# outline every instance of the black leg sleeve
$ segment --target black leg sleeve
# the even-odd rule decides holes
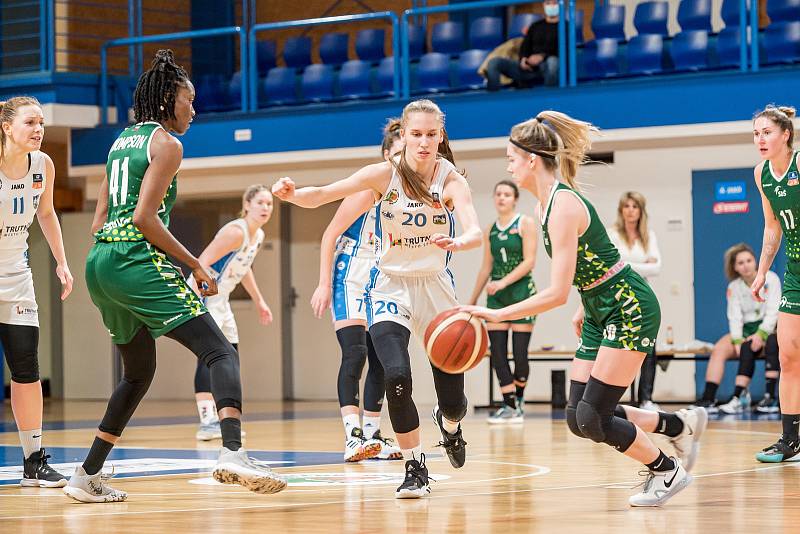
[[[491,363],[499,382],[501,388],[513,384],[513,377],[507,357],[508,349],[508,330],[492,330],[488,332],[490,343]]]
[[[410,331],[402,325],[388,321],[384,321],[375,324],[368,330],[384,372],[386,397],[391,422],[395,433],[407,433],[419,428],[419,415],[412,398],[412,381],[410,359],[408,348],[410,337]]]
[[[532,334],[531,332],[512,332],[512,350],[515,365],[513,375],[514,381],[519,385],[523,385],[527,383],[529,377],[530,369],[528,358],[528,353],[530,341]]]
[[[640,375],[640,379],[638,387],[638,400],[640,404],[646,401],[652,400],[652,397],[657,364],[657,357],[654,349],[646,356],[641,368]]]
[[[368,368],[364,388],[364,399],[363,406],[364,410],[372,412],[380,412],[385,394],[385,388],[384,383],[385,377],[383,368],[378,358],[370,334],[366,333]]]

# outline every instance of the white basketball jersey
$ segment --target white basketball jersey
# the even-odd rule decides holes
[[[386,192],[375,208],[377,220],[376,235],[380,245],[379,269],[387,274],[402,276],[424,276],[441,273],[447,268],[451,253],[440,248],[430,242],[431,235],[439,233],[455,237],[455,228],[452,212],[445,207],[443,201],[443,191],[445,179],[456,168],[444,158],[438,158],[437,167],[429,190],[435,202],[432,206],[409,198],[405,195],[399,175],[394,170]]]
[[[10,180],[0,171],[0,224],[2,225],[0,239],[0,273],[5,274],[11,274],[29,269],[27,253],[28,249],[28,229],[38,208],[41,196],[44,192],[46,186],[45,155],[39,151],[30,153],[30,167],[27,173],[21,180]]]
[[[376,248],[375,229],[376,217],[374,209],[370,209],[359,217],[339,238],[336,247],[336,254],[344,254],[365,259],[374,259],[376,256]]]
[[[264,232],[259,228],[252,242],[249,237],[249,229],[244,219],[236,219],[223,226],[218,233],[224,231],[228,226],[235,225],[242,229],[244,235],[242,244],[239,249],[226,254],[211,266],[212,274],[216,279],[218,287],[218,294],[206,300],[223,298],[227,300],[231,292],[247,273],[251,266],[264,240]]]

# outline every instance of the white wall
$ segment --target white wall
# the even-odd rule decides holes
[[[614,151],[614,164],[585,166],[579,177],[586,193],[607,225],[614,221],[619,195],[630,188],[646,195],[652,227],[657,232],[663,259],[663,273],[652,282],[662,305],[662,331],[668,325],[673,327],[677,344],[694,339],[691,179],[692,170],[753,166],[758,158],[750,143],[750,121],[731,123],[605,131],[594,144],[597,151]],[[185,162],[181,177],[181,195],[223,196],[254,182],[270,182],[282,175],[291,175],[300,185],[319,184],[335,180],[376,159],[376,147],[353,148],[224,158],[201,158]],[[242,333],[243,375],[246,399],[280,398],[280,306],[272,305],[277,325],[266,329],[258,327],[247,302],[235,309]],[[490,195],[495,182],[505,177],[505,139],[497,138],[454,142],[454,149],[460,167],[466,167],[481,223],[486,226],[495,218]],[[185,350],[167,341],[160,352],[158,376],[151,395],[166,398],[191,396],[192,359]],[[574,292],[567,306],[540,316],[531,345],[536,346],[547,344],[572,348],[576,342],[569,320],[579,299]],[[295,389],[306,398],[335,398],[335,373],[321,377],[313,363],[319,354],[294,352]],[[694,365],[675,362],[666,374],[659,372],[656,384],[656,397],[691,398],[694,393]],[[280,281],[278,230],[274,225],[266,231],[275,248],[260,254],[254,271],[271,305],[275,301]],[[468,299],[480,261],[480,250],[458,253],[452,262],[460,300]],[[416,342],[412,351],[415,371],[415,397],[420,403],[434,402],[434,393],[426,358]],[[487,402],[487,361],[467,376],[467,393],[473,405]],[[536,364],[529,390],[529,398],[550,398],[549,365]],[[549,262],[540,246],[534,276],[539,289],[549,286]],[[532,214],[533,199],[524,193],[519,209]],[[308,324],[307,333],[331,327],[323,322]],[[65,324],[65,335],[82,336],[85,329],[70,333]],[[316,285],[316,275],[304,283]],[[70,251],[71,257],[80,257],[80,251]],[[339,347],[331,346],[331,354],[336,354]]]

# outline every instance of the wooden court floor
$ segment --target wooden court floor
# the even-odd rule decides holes
[[[434,492],[422,500],[395,500],[392,493],[402,477],[403,462],[369,461],[347,466],[341,462],[343,434],[335,403],[249,403],[250,417],[245,419],[246,448],[290,477],[290,487],[278,495],[257,495],[237,487],[218,485],[208,478],[219,443],[197,445],[192,402],[144,402],[110,461],[117,474],[111,483],[130,493],[126,503],[88,505],[72,502],[57,489],[22,488],[15,484],[21,451],[7,401],[0,417],[0,533],[103,533],[290,532],[442,532],[541,533],[707,532],[722,534],[741,532],[800,532],[800,463],[764,465],[753,460],[756,450],[774,441],[780,429],[778,421],[730,419],[713,420],[705,437],[693,484],[661,509],[631,509],[626,500],[640,481],[637,464],[614,451],[570,435],[561,414],[551,414],[549,407],[528,407],[525,425],[490,429],[482,412],[469,415],[463,426],[468,446],[467,465],[455,471],[433,446],[439,439],[427,415],[430,407],[420,407],[424,440]],[[46,403],[45,445],[55,465],[82,460],[105,404],[93,402]]]

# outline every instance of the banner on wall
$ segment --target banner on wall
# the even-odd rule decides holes
[[[749,213],[749,201],[742,201],[740,202],[715,202],[713,205],[713,213],[716,215]]]
[[[715,200],[723,202],[734,201],[742,201],[746,199],[747,192],[746,183],[745,181],[719,181],[715,183]]]

